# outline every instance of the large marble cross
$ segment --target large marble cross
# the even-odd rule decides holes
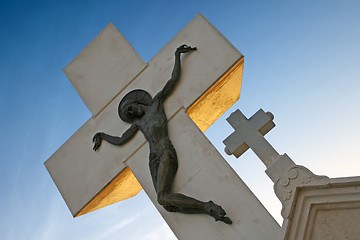
[[[109,24],[64,70],[70,80],[93,115],[67,142],[46,161],[45,165],[72,213],[76,217],[111,204],[134,196],[143,188],[156,207],[179,239],[279,239],[281,228],[258,200],[202,133],[239,98],[243,65],[243,55],[228,42],[200,13],[168,43],[146,64],[113,24]],[[149,149],[144,137],[140,132],[128,143],[120,147],[103,143],[99,151],[93,151],[92,137],[97,132],[101,131],[120,136],[130,126],[120,120],[117,112],[118,104],[125,94],[135,89],[144,89],[153,96],[161,90],[170,76],[174,61],[174,50],[183,43],[198,47],[197,51],[185,56],[182,61],[182,75],[178,85],[165,104],[165,111],[169,120],[169,135],[178,155],[179,166],[173,186],[173,191],[183,193],[203,201],[212,200],[222,206],[233,221],[232,225],[216,222],[207,215],[189,215],[177,213],[170,213],[157,203],[148,165]]]

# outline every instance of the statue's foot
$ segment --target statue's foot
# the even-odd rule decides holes
[[[232,224],[232,220],[228,217],[219,217],[221,218],[214,220],[217,221],[221,221],[227,224],[231,225]]]
[[[218,205],[211,201],[208,202],[209,206],[208,209],[209,215],[213,217],[215,220],[216,221],[221,221],[227,224],[232,224],[231,218],[225,217],[226,213],[222,207]]]

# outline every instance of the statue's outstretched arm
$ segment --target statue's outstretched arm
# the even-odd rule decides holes
[[[181,73],[181,62],[180,57],[181,53],[186,53],[190,51],[196,50],[196,47],[191,47],[184,44],[185,45],[179,46],[175,52],[175,62],[174,67],[171,78],[166,84],[162,90],[155,96],[155,98],[159,98],[161,100],[165,100],[171,93],[175,88],[176,84],[179,82]]]
[[[126,143],[132,138],[133,138],[136,133],[138,130],[138,126],[137,126],[133,124],[129,129],[124,132],[124,134],[120,137],[112,136],[105,133],[101,132],[96,133],[93,138],[94,145],[93,150],[95,151],[100,147],[102,140],[104,140],[114,145],[122,145]]]

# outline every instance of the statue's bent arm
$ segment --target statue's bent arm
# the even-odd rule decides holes
[[[172,73],[171,79],[167,81],[167,82],[163,88],[155,97],[155,99],[159,99],[160,101],[164,101],[172,92],[175,88],[180,79],[181,73],[181,62],[180,57],[181,53],[185,53],[191,51],[196,50],[196,47],[192,48],[192,47],[185,45],[181,45],[175,52],[175,62],[174,67]]]
[[[129,129],[125,131],[121,137],[112,136],[102,132],[97,133],[93,138],[93,142],[95,142],[94,148],[92,148],[96,151],[100,146],[102,140],[104,140],[114,145],[122,145],[126,143],[133,138],[139,129],[137,125],[134,124],[133,123]]]
[[[105,133],[102,133],[102,139],[114,145],[122,145],[126,143],[133,138],[138,130],[138,128],[137,126],[133,124],[129,129],[125,131],[121,137],[112,136]]]

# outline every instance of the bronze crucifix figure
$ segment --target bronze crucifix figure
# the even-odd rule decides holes
[[[131,127],[120,137],[111,136],[102,132],[97,132],[93,138],[94,145],[93,150],[98,150],[101,144],[102,139],[114,145],[122,145],[126,143],[135,135],[138,130],[142,132],[149,144],[150,148],[149,165],[152,179],[157,195],[157,202],[170,212],[178,212],[188,214],[206,214],[212,217],[217,221],[221,221],[227,224],[232,224],[231,218],[225,217],[226,213],[223,208],[212,201],[204,202],[198,200],[180,193],[172,193],[171,189],[178,167],[178,163],[176,151],[169,138],[168,131],[168,121],[164,111],[164,100],[172,93],[180,79],[181,71],[181,63],[180,54],[196,50],[196,47],[192,47],[185,45],[181,45],[175,52],[175,63],[171,78],[160,92],[153,98],[148,92],[138,89],[130,92],[124,96],[119,105],[118,112],[121,119],[127,123],[131,123]]]

